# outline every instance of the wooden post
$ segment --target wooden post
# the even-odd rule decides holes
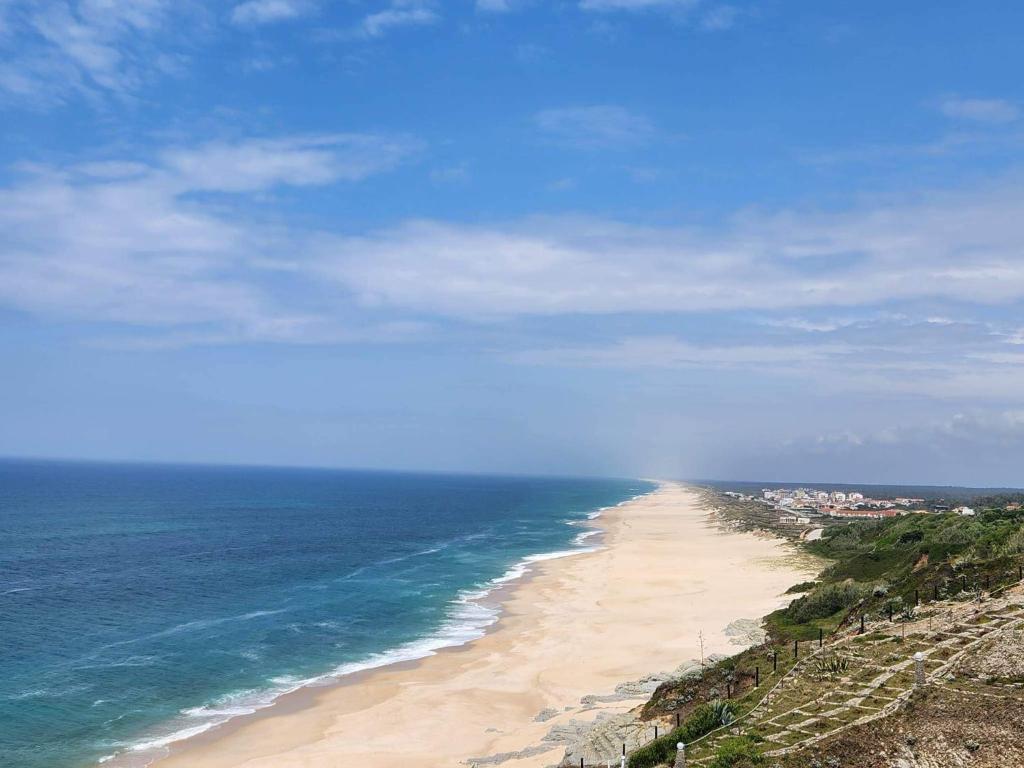
[[[864,614],[862,614],[860,620],[860,634],[864,634],[865,632],[865,618]]]
[[[759,666],[755,666],[755,688],[759,688]]]
[[[890,602],[888,606],[889,621],[892,622],[893,620],[893,606],[891,602]]]
[[[580,760],[580,768],[584,768],[584,759],[581,755]]]
[[[823,629],[819,627],[819,647],[820,649],[823,645]]]
[[[658,725],[655,725],[654,728],[654,739],[657,740],[658,736]]]
[[[676,722],[676,728],[680,727],[680,713],[677,712],[675,716]]]
[[[794,640],[794,659],[798,659],[798,640]]]

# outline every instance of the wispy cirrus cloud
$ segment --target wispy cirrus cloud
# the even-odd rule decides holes
[[[374,174],[389,170],[420,148],[418,141],[408,137],[389,137],[367,134],[335,134],[331,135],[289,137],[282,139],[260,139],[241,142],[214,142],[196,147],[169,149],[162,153],[163,167],[187,189],[197,191],[248,192],[279,184],[298,186],[319,186],[341,180],[357,181]]]
[[[231,19],[233,23],[244,26],[265,24],[296,19],[311,12],[315,8],[309,0],[246,0],[233,7],[231,14]]]
[[[655,9],[668,9],[680,11],[689,11],[700,5],[701,0],[580,0],[579,6],[582,10],[600,12],[629,11],[643,11]]]
[[[415,221],[359,236],[330,238],[319,267],[368,301],[463,317],[581,313],[692,312],[870,306],[892,301],[935,300],[996,304],[1024,300],[1024,223],[1019,215],[1024,197],[1015,183],[952,194],[924,195],[900,202],[888,200],[838,213],[786,210],[771,214],[740,214],[717,228],[637,226],[596,218],[550,217],[496,225],[462,225],[433,221]]]
[[[978,98],[969,98],[958,96],[949,96],[942,99],[938,104],[938,108],[945,116],[956,119],[987,124],[1002,124],[1014,122],[1020,117],[1020,110],[1015,104],[1004,99]]]
[[[4,53],[0,70],[0,89],[7,97],[39,106],[60,103],[74,94],[129,94],[155,75],[174,71],[181,66],[182,55],[164,42],[175,37],[171,20],[198,11],[191,2],[172,3],[167,0],[42,0],[31,2],[16,0],[7,7],[5,34],[0,37],[0,51]]]
[[[546,109],[539,112],[533,118],[535,126],[546,139],[571,147],[591,149],[626,148],[644,144],[654,136],[656,130],[649,119],[622,106],[605,104],[574,106]]]
[[[357,34],[366,38],[378,38],[395,29],[403,27],[432,25],[438,22],[440,17],[432,6],[420,0],[393,0],[389,6],[381,10],[370,13],[363,17],[356,29]]]
[[[413,141],[359,134],[276,138],[168,149],[153,162],[121,161],[91,162],[63,168],[30,168],[24,181],[0,190],[0,305],[47,317],[154,330],[159,334],[134,340],[143,345],[261,341],[300,343],[340,342],[385,332],[341,323],[329,307],[287,298],[268,288],[268,272],[301,243],[301,235],[265,226],[229,206],[204,203],[193,196],[196,192],[253,193],[284,186],[306,186],[358,180],[389,169],[415,149]]]

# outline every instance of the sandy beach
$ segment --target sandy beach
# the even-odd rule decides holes
[[[604,530],[600,550],[536,564],[528,577],[494,597],[503,603],[502,617],[486,636],[460,648],[442,651],[419,662],[382,668],[330,686],[300,692],[253,716],[238,719],[198,738],[176,744],[171,754],[155,764],[161,768],[322,768],[357,764],[365,768],[452,767],[476,758],[500,756],[489,763],[517,768],[539,768],[560,762],[566,745],[545,739],[551,730],[634,708],[644,696],[609,697],[619,684],[679,666],[704,654],[732,654],[742,647],[726,630],[737,619],[756,619],[785,602],[781,593],[813,572],[813,563],[800,561],[783,542],[753,534],[722,531],[701,507],[696,491],[667,482],[651,493],[608,511],[594,523]]]

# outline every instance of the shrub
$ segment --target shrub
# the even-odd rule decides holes
[[[709,764],[710,768],[749,768],[765,764],[765,759],[755,741],[752,737],[744,736],[723,741],[717,750],[713,759]]]
[[[674,760],[678,741],[688,744],[721,726],[732,722],[736,719],[729,702],[716,701],[698,706],[681,726],[647,744],[631,754],[628,761],[629,768],[651,768]]]
[[[840,610],[851,607],[860,601],[864,595],[864,589],[851,580],[847,580],[839,583],[823,585],[815,588],[811,593],[793,601],[786,611],[788,618],[797,623],[802,623],[831,616]]]
[[[796,594],[809,592],[817,585],[817,581],[806,581],[794,585],[786,590],[786,594]]]

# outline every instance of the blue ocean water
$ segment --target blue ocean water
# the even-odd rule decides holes
[[[328,675],[425,655],[433,649],[474,639],[495,619],[495,610],[479,601],[493,586],[521,575],[531,560],[585,546],[587,516],[650,489],[644,482],[429,475],[312,470],[0,461],[0,765],[12,768],[147,764],[172,740],[266,705],[275,695]]]

